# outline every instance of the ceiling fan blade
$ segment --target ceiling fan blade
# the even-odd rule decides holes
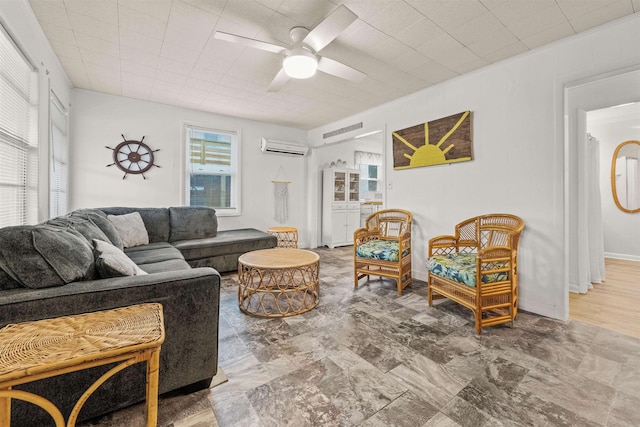
[[[356,14],[343,5],[342,5],[319,24],[304,38],[303,42],[312,48],[317,52],[326,46],[332,41],[345,29],[359,17]]]
[[[326,73],[332,75],[354,82],[358,83],[362,81],[366,76],[366,74],[362,72],[344,64],[335,60],[325,57],[321,57],[318,64],[318,70]]]
[[[290,78],[286,73],[283,67],[281,69],[275,77],[269,86],[267,90],[269,92],[276,92],[280,90],[289,80]]]
[[[272,43],[248,38],[232,34],[216,31],[213,38],[217,39],[222,40],[239,44],[249,47],[257,49],[274,53],[280,53],[288,49],[288,47],[279,45]]]

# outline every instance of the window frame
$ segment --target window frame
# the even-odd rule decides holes
[[[69,180],[69,114],[68,110],[53,90],[50,90],[49,111],[49,179],[48,183],[49,197],[49,217],[54,217],[63,215],[68,212]],[[55,155],[54,132],[53,108],[57,108],[59,112],[64,118],[64,129],[62,129],[64,138],[63,144],[64,156]],[[62,180],[55,180],[55,169],[56,165],[63,165],[66,169],[66,174],[62,176]],[[54,209],[53,203],[54,199],[53,194],[58,193],[56,208]],[[65,195],[63,206],[60,206],[60,193]],[[64,184],[53,186],[61,181]]]
[[[0,20],[0,34],[15,51],[16,56],[25,62],[14,70],[8,69],[2,78],[6,85],[7,94],[12,92],[22,100],[27,108],[18,112],[27,117],[21,132],[15,127],[20,122],[7,122],[4,131],[0,130],[0,135],[2,147],[9,155],[13,149],[17,157],[24,159],[18,164],[23,167],[15,170],[17,174],[13,178],[9,175],[1,176],[0,189],[16,189],[15,197],[0,197],[0,226],[33,224],[37,222],[39,214],[39,181],[40,153],[39,140],[40,112],[39,98],[40,92],[40,76],[37,68]],[[11,78],[11,72],[19,71],[18,68],[28,68],[28,74],[21,76],[28,81],[26,92],[22,90]],[[0,113],[6,112],[5,107],[19,107],[8,102],[4,107],[0,104]],[[7,173],[7,167],[0,165],[0,173]]]
[[[365,201],[364,192],[371,191],[383,192],[384,180],[382,176],[383,171],[382,158],[382,154],[372,152],[356,151],[354,154],[354,163],[355,167],[360,173],[360,190],[366,182],[368,188],[369,182],[376,182],[378,190],[365,190],[359,193],[360,201]],[[377,170],[377,177],[374,179],[369,178],[368,170],[366,175],[363,173],[362,166],[375,166]],[[374,163],[362,163],[358,162],[358,157],[365,157],[364,156],[365,154],[378,156],[378,161]],[[358,153],[362,154],[359,156]]]
[[[190,181],[191,173],[190,152],[191,148],[190,139],[190,130],[193,129],[199,131],[232,136],[231,149],[231,176],[230,201],[231,207],[227,208],[214,207],[217,216],[241,216],[241,167],[240,148],[242,139],[241,130],[225,130],[205,125],[188,122],[184,122],[182,128],[183,148],[182,152],[183,158],[182,164],[184,168],[182,188],[183,190],[182,201],[184,206],[190,206]]]
[[[359,188],[368,187],[370,182],[376,182],[377,190],[372,190],[366,189],[360,192],[359,197],[360,201],[365,201],[365,192],[373,191],[378,192],[382,192],[381,188],[380,190],[382,180],[379,178],[372,179],[367,176],[366,178],[363,173],[362,166],[366,166],[367,168],[373,166],[377,167],[377,173],[380,174],[381,166],[379,165],[365,163],[361,163],[356,165],[356,167],[359,171],[360,175],[360,179]]]

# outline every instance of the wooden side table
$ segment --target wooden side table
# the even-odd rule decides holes
[[[80,397],[69,416],[66,426],[73,427],[84,404],[92,393],[109,378],[127,367],[140,362],[146,362],[146,407],[147,427],[157,426],[159,352],[165,337],[162,308],[161,304],[142,304],[110,310],[9,325],[0,330],[0,427],[10,426],[11,416],[11,398],[30,402],[42,408],[51,415],[57,427],[65,427],[64,417],[58,408],[50,401],[33,393],[12,389],[12,387],[42,379],[117,362],[121,362],[98,378]]]
[[[297,248],[298,244],[298,235],[297,228],[293,227],[286,227],[282,226],[280,227],[271,227],[267,229],[268,233],[274,235],[278,241],[277,248]]]

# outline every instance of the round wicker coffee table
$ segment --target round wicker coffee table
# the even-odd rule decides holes
[[[297,315],[313,309],[319,303],[319,257],[316,253],[306,250],[282,248],[261,250],[245,253],[238,258],[239,265],[238,274],[240,282],[238,294],[239,309],[246,314],[264,317],[285,317]]]

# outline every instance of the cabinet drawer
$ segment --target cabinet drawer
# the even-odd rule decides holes
[[[353,210],[351,209],[360,210],[360,203],[358,202],[351,202],[349,203],[348,204],[348,209]]]
[[[333,210],[343,210],[347,209],[347,203],[333,203],[332,208],[333,206]]]

